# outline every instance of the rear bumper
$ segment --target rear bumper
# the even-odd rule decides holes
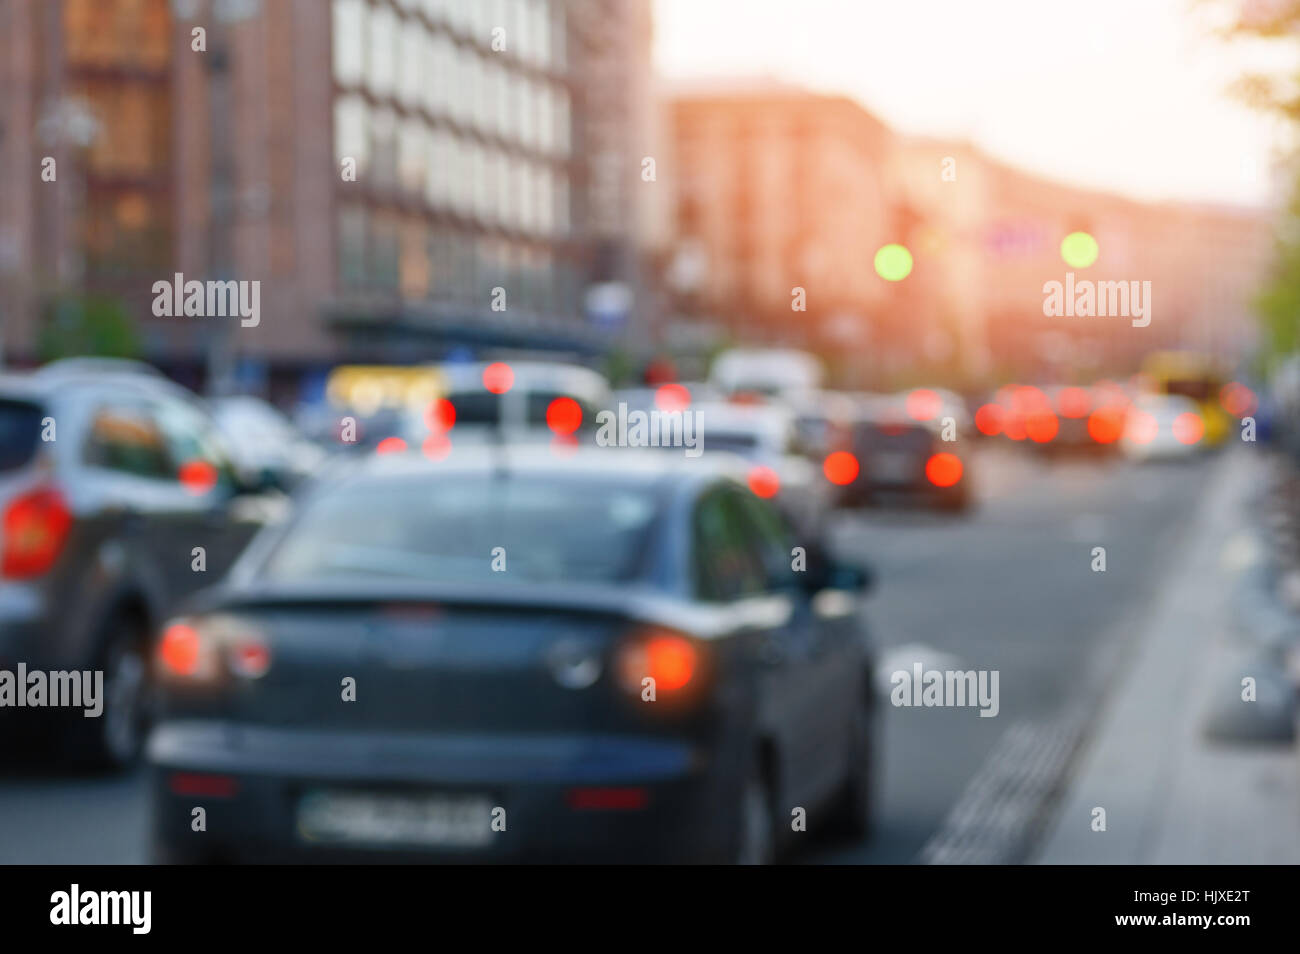
[[[725,850],[727,783],[704,752],[689,744],[658,739],[587,735],[402,735],[355,732],[287,730],[192,722],[162,725],[151,738],[152,837],[162,856],[181,860],[526,862],[530,861],[667,862],[717,857]],[[313,844],[298,830],[298,806],[304,795],[321,792],[473,796],[505,810],[505,828],[473,848]],[[596,808],[574,804],[575,793],[594,790],[636,795],[632,806]],[[191,831],[192,811],[198,805],[206,810],[206,832]]]

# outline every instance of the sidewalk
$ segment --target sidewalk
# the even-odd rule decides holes
[[[1207,740],[1204,731],[1207,712],[1229,694],[1240,700],[1240,675],[1248,674],[1259,649],[1243,636],[1231,610],[1234,575],[1242,571],[1231,558],[1253,521],[1246,509],[1247,496],[1263,465],[1255,455],[1237,449],[1215,463],[1217,475],[1183,547],[1170,560],[1165,583],[1156,594],[1150,615],[1110,689],[1090,740],[1082,748],[1033,861],[1048,864],[1163,864],[1300,863],[1300,766],[1294,745],[1225,744]],[[1093,809],[1106,809],[1106,832],[1092,831]]]

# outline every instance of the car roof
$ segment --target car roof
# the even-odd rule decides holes
[[[723,480],[743,481],[748,465],[742,459],[729,454],[702,455],[692,458],[662,449],[579,447],[560,449],[549,443],[512,443],[504,445],[455,444],[453,432],[453,450],[441,460],[431,460],[418,450],[385,454],[369,454],[343,475],[343,479],[403,478],[412,476],[489,475],[540,477],[580,480],[605,479],[611,482],[649,486],[668,483],[705,484]]]
[[[164,394],[193,401],[198,400],[197,396],[151,369],[147,374],[137,370],[134,362],[117,362],[105,359],[76,359],[56,362],[34,371],[0,374],[0,392],[8,396],[19,396],[31,400],[48,400],[56,394],[62,395],[72,389],[93,388],[117,392],[132,391],[138,394]]]
[[[605,377],[592,369],[577,365],[555,362],[533,361],[509,361],[504,363],[508,365],[514,376],[512,388],[533,391],[556,391],[569,393],[592,402],[604,401],[609,393],[609,384]],[[439,369],[444,377],[448,393],[486,392],[483,382],[483,370],[495,361],[442,365]]]

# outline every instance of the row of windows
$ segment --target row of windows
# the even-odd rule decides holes
[[[340,96],[335,105],[335,149],[338,168],[347,157],[356,160],[358,180],[386,189],[395,188],[422,199],[429,205],[514,230],[550,237],[566,235],[569,229],[569,180],[564,169],[547,162],[519,157],[433,126],[418,118],[400,118],[388,107],[373,107],[357,95]]]
[[[126,67],[156,70],[164,68],[169,63],[172,21],[167,0],[118,0],[112,3],[101,0],[63,0],[62,19],[64,48],[67,61],[71,66]]]
[[[529,313],[554,315],[577,314],[580,279],[576,270],[555,257],[550,250],[526,247],[506,240],[432,227],[420,219],[406,219],[395,213],[347,205],[339,210],[338,227],[339,277],[343,291],[380,291],[398,295],[405,300],[458,304],[475,311],[491,311],[496,288],[505,289],[504,304],[507,314]]]
[[[444,23],[457,32],[490,47],[494,30],[505,30],[506,51],[528,64],[562,71],[565,60],[563,5],[549,0],[396,0],[396,5],[403,13],[413,15],[422,13],[431,21]],[[358,0],[343,0],[344,3],[354,3]]]
[[[484,55],[442,33],[427,30],[418,21],[402,20],[386,7],[370,7],[359,0],[337,0],[334,9],[334,76],[341,85],[365,90],[378,99],[391,98],[410,109],[423,109],[489,135],[499,136],[525,148],[565,157],[570,149],[568,92],[562,85],[527,75],[500,54]]]

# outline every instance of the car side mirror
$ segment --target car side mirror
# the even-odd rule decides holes
[[[874,586],[874,573],[871,568],[863,564],[856,564],[839,562],[831,565],[826,576],[826,584],[828,588],[865,593],[869,592]]]

